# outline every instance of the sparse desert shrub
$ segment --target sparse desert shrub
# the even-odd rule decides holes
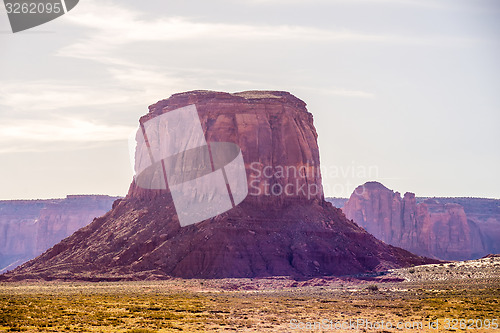
[[[129,333],[154,333],[157,331],[149,330],[151,329],[141,328],[134,328],[136,329],[131,329],[126,332]]]
[[[379,289],[377,285],[369,285],[366,289],[370,291],[378,291]]]

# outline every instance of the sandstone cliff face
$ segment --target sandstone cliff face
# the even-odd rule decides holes
[[[418,220],[422,225],[422,230],[418,232],[419,243],[417,246],[421,244],[426,246],[426,251],[433,254],[437,257],[448,257],[445,259],[468,259],[473,255],[475,250],[471,238],[471,229],[468,223],[463,207],[456,204],[442,204],[432,199],[418,205]]]
[[[29,259],[34,252],[34,243],[33,239],[34,225],[40,211],[44,206],[43,201],[0,201],[0,272],[9,267],[13,268]]]
[[[487,253],[480,230],[475,223],[468,219],[463,207],[458,204],[441,202],[436,199],[429,199],[417,204],[414,193],[406,193],[402,199],[400,194],[389,189],[379,183],[369,182],[357,188],[343,207],[346,216],[365,228],[369,232],[379,239],[389,244],[401,247],[417,254],[447,260],[461,260],[477,258]]]
[[[113,201],[118,198],[103,196],[73,196],[69,195],[66,199],[0,201],[0,272],[11,269],[39,255],[80,228],[90,223],[94,218],[102,215],[110,209]]]
[[[283,205],[286,201],[303,200],[324,200],[319,165],[319,149],[317,145],[317,134],[313,125],[312,115],[307,111],[305,102],[286,92],[256,92],[252,91],[233,94],[209,91],[198,91],[173,95],[167,100],[163,100],[149,107],[149,113],[140,119],[141,124],[161,114],[192,104],[196,106],[207,142],[227,142],[236,143],[243,151],[249,186],[249,195],[247,199],[257,204],[270,206]],[[141,189],[133,182],[128,195],[134,198],[150,198],[160,192]],[[145,155],[137,155],[136,158],[150,158]],[[287,185],[287,195],[281,195]]]
[[[489,253],[500,253],[500,199],[460,197],[455,198],[434,198],[443,204],[458,204],[463,207],[470,226],[472,234],[471,239],[477,248],[478,254],[473,257],[479,257]],[[430,198],[421,198],[420,201],[424,201]],[[485,251],[480,251],[481,247],[483,247]]]
[[[354,223],[346,219],[341,210],[324,201],[319,170],[319,156],[312,116],[305,108],[305,103],[286,92],[253,91],[234,94],[202,91],[194,91],[175,95],[151,106],[148,114],[141,118],[142,123],[159,115],[189,105],[196,104],[206,140],[236,143],[241,149],[247,173],[249,194],[243,202],[226,212],[198,223],[181,227],[177,216],[172,197],[168,190],[148,190],[132,182],[128,195],[114,204],[112,210],[64,240],[38,258],[3,276],[2,279],[42,278],[47,279],[82,279],[91,280],[165,278],[171,276],[191,278],[249,277],[279,275],[302,277],[328,275],[354,274],[428,262],[429,260],[380,242]],[[283,188],[291,183],[287,192],[270,192],[265,189],[276,184]],[[314,189],[314,193],[299,189],[304,185]],[[293,170],[303,170],[299,175]],[[139,152],[135,158],[142,158]]]

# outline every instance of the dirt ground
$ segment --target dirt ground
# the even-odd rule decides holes
[[[379,276],[366,276],[335,278],[319,278],[297,281],[282,277],[255,279],[183,280],[112,282],[40,282],[34,281],[0,284],[0,331],[53,332],[204,332],[208,331],[257,332],[494,332],[500,332],[500,257],[474,261],[422,266],[391,271]]]

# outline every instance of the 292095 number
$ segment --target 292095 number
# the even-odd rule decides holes
[[[59,14],[62,10],[61,3],[38,3],[32,2],[28,3],[27,2],[23,3],[5,3],[6,9],[8,14],[14,13],[15,14],[39,14],[43,13],[52,14],[50,13]]]

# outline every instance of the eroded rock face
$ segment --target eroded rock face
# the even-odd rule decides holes
[[[305,108],[305,103],[286,92],[255,91],[233,94],[202,91],[195,91],[175,95],[151,106],[148,114],[141,118],[142,123],[160,114],[192,104],[196,105],[207,142],[235,142],[242,150],[249,184],[249,194],[243,202],[226,212],[198,223],[181,228],[169,190],[149,190],[132,183],[128,195],[122,200],[116,202],[110,212],[56,245],[40,257],[3,276],[3,279],[39,278],[48,279],[81,279],[92,280],[166,278],[170,276],[192,278],[250,277],[280,275],[300,277],[354,274],[429,262],[429,260],[383,243],[346,218],[339,209],[324,201],[319,170],[319,156],[312,116]],[[289,183],[288,192],[265,192],[265,182],[269,188],[277,184],[284,189]],[[318,188],[314,193],[297,190],[302,184]],[[292,170],[302,170],[304,174],[294,174]],[[288,173],[281,168],[288,167]]]
[[[117,197],[84,195],[70,195],[65,199],[41,200],[26,200],[0,201],[0,271],[10,270],[27,261],[34,258],[90,222],[96,217],[103,215],[110,209],[113,202]]]
[[[480,235],[477,228],[473,222],[468,221],[463,207],[458,204],[449,203],[445,204],[430,199],[418,204],[418,220],[424,225],[424,231],[419,234],[422,241],[429,239],[429,253],[434,253],[436,257],[449,257],[449,259],[469,259],[479,257],[485,252]]]
[[[306,109],[306,103],[286,92],[246,92],[233,94],[208,91],[197,91],[174,95],[149,107],[149,113],[141,118],[139,122],[144,123],[161,114],[190,105],[196,106],[207,142],[228,142],[237,144],[243,153],[249,186],[249,195],[247,200],[251,200],[257,204],[271,206],[282,205],[285,201],[304,200],[324,200],[319,165],[319,149],[317,143],[317,134],[313,125],[313,117]],[[162,191],[145,190],[132,183],[129,193],[130,198],[150,198]],[[150,158],[146,155],[136,155],[140,158]]]
[[[470,225],[472,233],[480,234],[480,239],[485,250],[477,256],[489,253],[497,254],[500,253],[500,199],[478,198],[463,197],[461,198],[435,198],[442,203],[453,203],[461,205],[463,207]],[[472,241],[477,244],[479,241],[477,237],[472,237]]]
[[[421,255],[447,260],[461,260],[478,258],[486,253],[481,234],[476,224],[468,219],[462,206],[454,203],[442,203],[435,199],[429,199],[417,204],[414,193],[406,193],[402,199],[398,192],[394,192],[377,182],[368,182],[355,190],[342,209],[347,217],[353,220],[379,239],[389,244],[400,247]]]

